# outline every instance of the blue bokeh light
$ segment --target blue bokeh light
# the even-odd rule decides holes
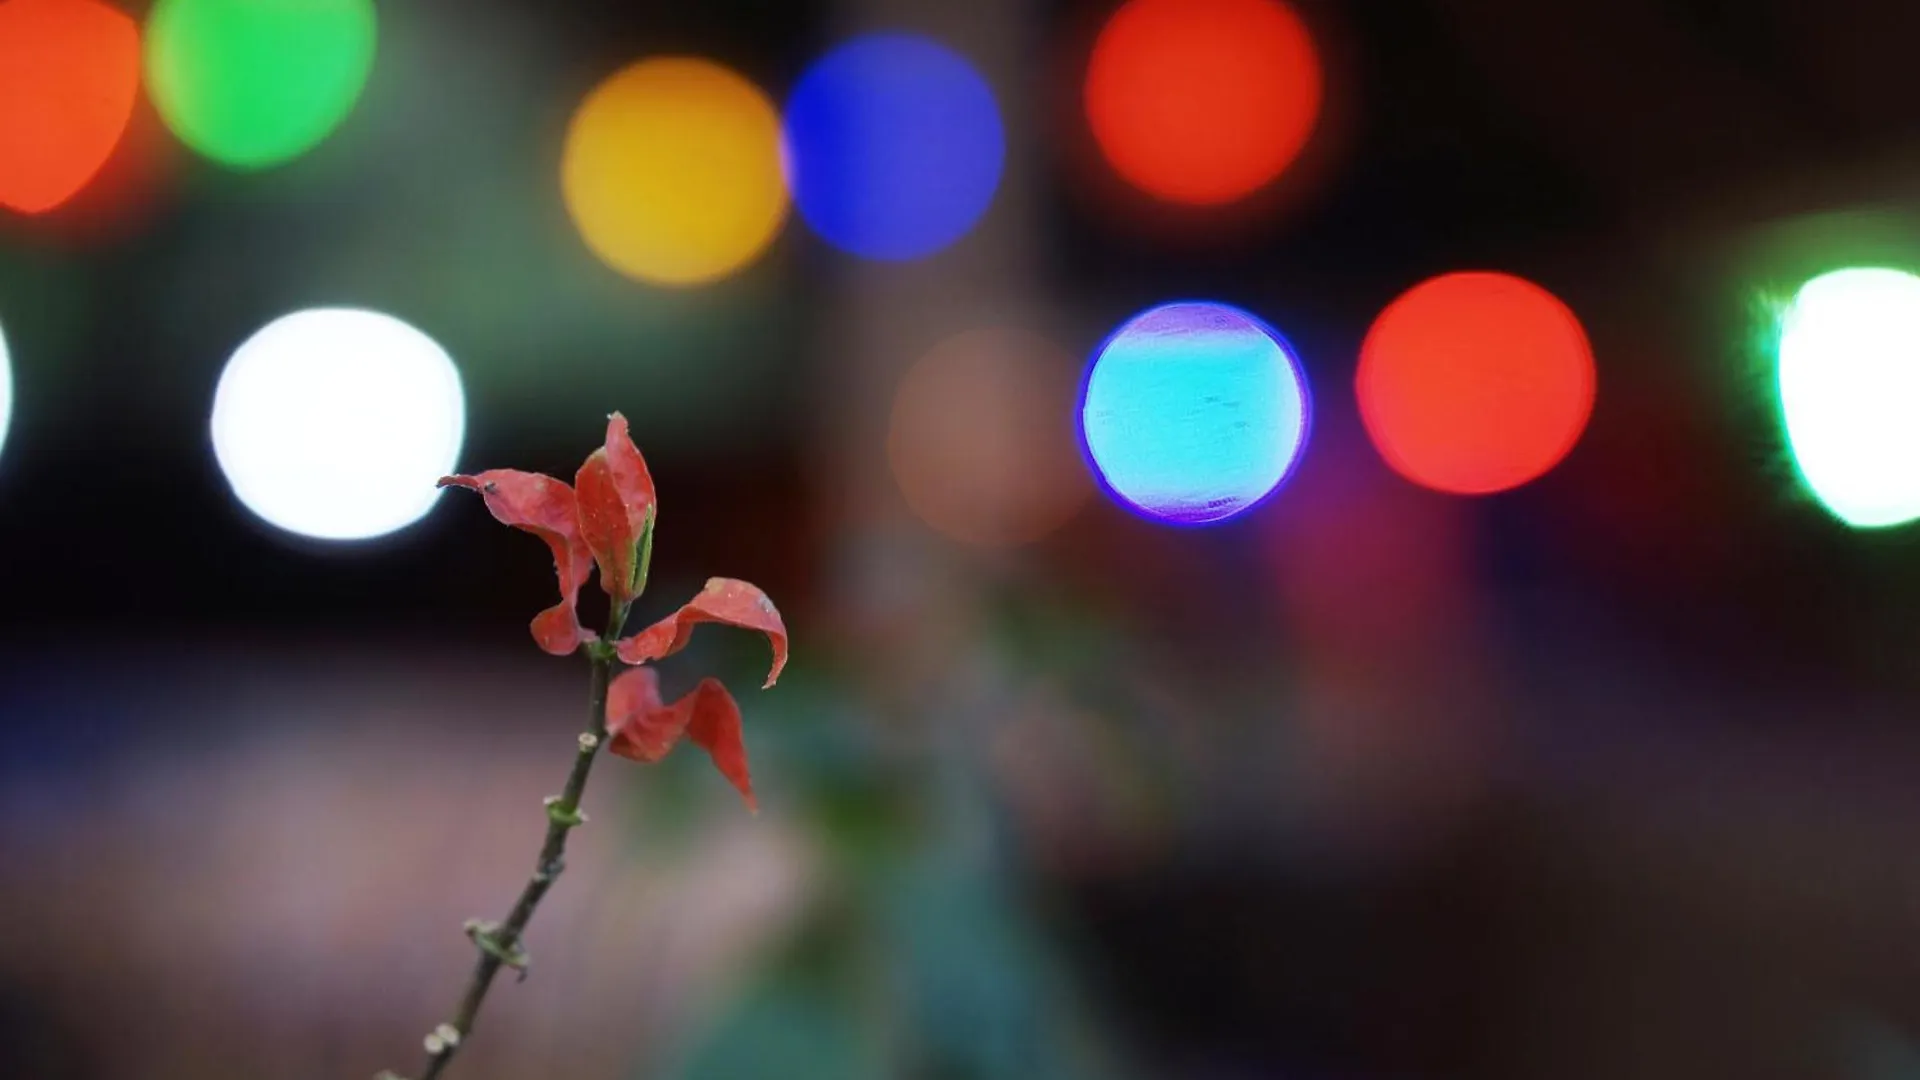
[[[1307,437],[1311,406],[1307,384],[1298,360],[1278,333],[1248,312],[1216,302],[1181,302],[1154,307],[1128,320],[1101,345],[1088,372],[1082,397],[1080,418],[1084,447],[1104,487],[1123,505],[1153,519],[1180,525],[1205,525],[1224,521],[1251,509],[1277,489],[1301,456]]]
[[[998,185],[1005,157],[1005,138],[998,108],[988,84],[964,58],[930,39],[906,34],[877,34],[854,39],[824,56],[804,74],[787,102],[784,118],[792,193],[802,218],[828,242],[852,254],[876,260],[903,261],[931,255],[961,238],[988,209]]]

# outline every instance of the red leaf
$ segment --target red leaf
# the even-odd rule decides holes
[[[580,532],[601,567],[600,582],[602,590],[618,604],[633,599],[637,569],[639,533],[631,527],[626,509],[615,486],[605,450],[601,449],[593,452],[579,470],[575,481],[578,494]]]
[[[743,736],[741,714],[737,702],[717,679],[709,677],[703,680],[688,697],[695,699],[687,732],[694,743],[706,750],[718,770],[741,794],[749,810],[757,814],[757,801],[753,793]]]
[[[750,810],[757,812],[742,735],[741,717],[737,703],[717,679],[706,678],[693,690],[670,705],[661,703],[657,673],[653,668],[636,668],[621,674],[609,687],[607,706],[609,749],[616,755],[649,764],[662,760],[685,734],[707,751],[719,771],[740,791]]]
[[[479,474],[442,477],[438,485],[467,488],[479,492],[492,515],[501,522],[534,534],[546,542],[554,557],[561,601],[533,618],[530,628],[539,647],[555,656],[571,654],[584,642],[595,640],[595,635],[579,625],[576,608],[579,590],[590,575],[594,564],[591,552],[580,536],[574,491],[563,482],[544,475],[513,470],[491,470]]]
[[[628,423],[621,413],[611,413],[604,447],[614,484],[627,508],[631,525],[637,534],[642,529],[649,514],[655,510],[657,500],[654,484],[644,458],[630,437]]]
[[[606,719],[610,738],[609,748],[614,754],[647,764],[657,763],[665,757],[685,731],[690,715],[665,707],[660,696],[657,671],[651,668],[633,668],[616,677],[608,688]]]
[[[641,664],[677,653],[689,643],[694,626],[703,623],[720,623],[767,634],[773,651],[773,662],[764,687],[773,686],[788,658],[788,638],[781,616],[764,592],[747,582],[723,578],[710,578],[701,593],[676,612],[617,644],[619,658],[630,664]]]
[[[631,601],[638,593],[639,544],[655,504],[654,487],[643,458],[630,439],[626,420],[617,412],[610,417],[605,446],[589,456],[576,475],[581,533],[601,567],[601,587],[617,604]]]

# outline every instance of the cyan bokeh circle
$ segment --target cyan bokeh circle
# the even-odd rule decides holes
[[[1080,420],[1085,451],[1107,491],[1128,508],[1152,519],[1179,525],[1208,525],[1241,515],[1271,495],[1289,474],[1304,450],[1310,423],[1310,396],[1302,367],[1282,337],[1261,320],[1233,306],[1209,302],[1180,302],[1154,307],[1128,320],[1100,346],[1089,369],[1082,396]]]

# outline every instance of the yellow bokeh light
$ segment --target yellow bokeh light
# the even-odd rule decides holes
[[[630,277],[665,285],[696,285],[725,277],[752,261],[771,242],[786,218],[788,206],[779,115],[768,97],[740,75],[708,61],[690,58],[655,58],[629,65],[598,86],[585,100],[570,123],[561,165],[564,200],[587,245],[606,263]]]

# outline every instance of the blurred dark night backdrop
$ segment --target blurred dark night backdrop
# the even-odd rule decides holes
[[[1920,1079],[1920,533],[1848,529],[1800,486],[1773,399],[1769,312],[1811,275],[1843,266],[1920,264],[1920,99],[1911,84],[1920,5],[1889,0],[1293,0],[1325,68],[1324,106],[1302,157],[1251,199],[1211,210],[1155,202],[1106,167],[1081,111],[1080,84],[1111,1],[381,0],[375,66],[354,111],[310,153],[257,172],[202,160],[169,133],[144,88],[128,131],[96,182],[49,214],[0,213],[0,316],[15,380],[0,496],[0,1076],[30,1078],[349,1077],[418,1069],[421,1036],[448,1017],[472,962],[461,919],[500,916],[525,876],[580,723],[582,661],[541,655],[524,628],[554,589],[542,546],[452,495],[411,526],[362,542],[302,540],[249,514],[221,475],[207,415],[226,358],[269,320],[309,306],[368,307],[425,330],[457,363],[467,399],[462,471],[511,466],[570,476],[616,408],[631,418],[662,499],[648,620],[720,574],[761,584],[785,612],[795,658],[778,688],[759,694],[760,639],[712,628],[662,670],[672,693],[715,670],[740,694],[762,812],[751,818],[701,755],[685,747],[660,767],[601,762],[565,875],[529,931],[533,977],[497,984],[453,1076],[932,1080]],[[874,29],[925,34],[970,60],[993,89],[1006,129],[1006,169],[986,215],[953,246],[909,263],[863,262],[791,217],[759,259],[715,284],[671,289],[623,278],[583,246],[558,188],[568,117],[597,82],[648,55],[700,55],[738,71],[777,101],[836,43]],[[1151,304],[1195,297],[1238,305],[1286,332],[1313,386],[1313,430],[1297,472],[1270,502],[1212,529],[1171,528],[1128,513],[1078,473],[1058,481],[1066,512],[1019,546],[967,541],[904,494],[895,393],[913,363],[961,333],[1007,327],[1058,347],[1045,386],[1066,388],[1111,328]],[[1352,387],[1361,341],[1380,309],[1417,281],[1456,269],[1498,269],[1544,285],[1580,316],[1598,366],[1592,421],[1562,464],[1518,490],[1471,499],[1422,489],[1390,471],[1363,430]],[[1036,436],[994,409],[1057,420],[1062,412],[935,390],[926,398],[982,432],[928,458],[979,485],[1037,483]]]

